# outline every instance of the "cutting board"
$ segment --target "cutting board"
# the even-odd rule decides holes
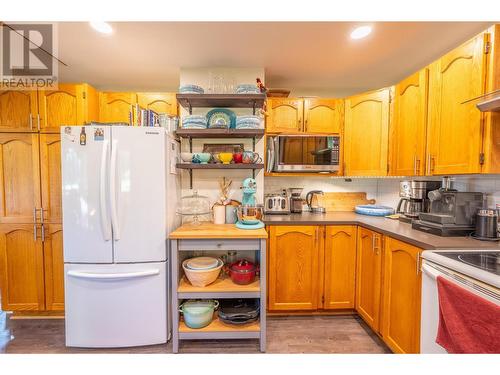
[[[313,205],[316,204],[316,200],[319,199],[319,204],[326,208],[326,212],[345,211],[354,211],[356,205],[375,204],[375,199],[367,199],[367,192],[325,192],[323,196],[317,196],[316,194],[313,200]]]

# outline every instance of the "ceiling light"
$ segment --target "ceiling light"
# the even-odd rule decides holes
[[[90,24],[92,27],[92,28],[101,33],[106,34],[110,34],[114,31],[113,30],[110,24],[106,22],[100,21],[91,21]]]
[[[353,30],[350,35],[352,39],[360,39],[365,37],[371,33],[372,29],[372,27],[370,26],[360,26]]]

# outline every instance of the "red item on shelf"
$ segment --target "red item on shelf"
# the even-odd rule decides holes
[[[438,275],[437,280],[439,307],[439,324],[436,342],[450,353],[477,353],[500,354],[500,306],[468,291]]]

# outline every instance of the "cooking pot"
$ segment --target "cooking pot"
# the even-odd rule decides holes
[[[246,285],[251,283],[255,280],[257,269],[256,265],[249,261],[245,259],[241,259],[231,264],[228,271],[232,281],[237,284],[242,285]]]
[[[188,327],[196,329],[202,328],[210,324],[213,319],[214,311],[219,307],[219,302],[212,300],[204,300],[200,301],[192,300],[188,300],[179,307],[179,311],[183,314],[185,323]]]

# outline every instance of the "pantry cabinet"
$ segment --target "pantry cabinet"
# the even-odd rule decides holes
[[[304,127],[303,131],[306,133],[319,133],[328,134],[341,132],[343,120],[343,110],[344,104],[343,100],[331,99],[306,99],[304,102]]]
[[[114,123],[119,122],[129,124],[131,110],[133,105],[137,104],[137,94],[130,92],[99,92],[99,122],[110,122]]]
[[[30,132],[38,130],[36,124],[38,111],[37,92],[32,91],[0,90],[0,132]]]
[[[137,94],[137,98],[139,106],[144,109],[152,110],[160,114],[178,115],[178,108],[175,93],[152,93],[142,92]]]
[[[282,98],[268,98],[267,103],[266,132],[271,133],[294,133],[301,132],[303,128],[303,114],[304,102],[302,99]]]
[[[394,107],[394,113],[390,136],[390,174],[396,176],[419,176],[425,174],[426,137],[427,117],[428,69],[426,68],[406,78],[395,86]]]
[[[354,308],[355,303],[354,299],[355,295],[356,239],[357,230],[356,226],[326,226],[324,251],[325,255],[324,260],[324,300],[323,305],[324,309],[350,309]]]
[[[44,275],[43,255],[42,244],[38,227],[36,233],[34,224],[0,224],[0,286],[2,297],[2,309],[7,311],[12,310],[44,310],[45,306]]]
[[[383,176],[387,175],[388,157],[388,142],[390,95],[390,88],[377,91],[366,93],[350,97],[345,100],[344,161],[345,161],[344,174],[348,176]]]
[[[364,228],[358,227],[357,250],[356,293],[356,309],[358,313],[369,326],[375,331],[379,331],[380,323],[380,313],[382,270],[382,242],[383,236],[377,232]]]
[[[320,282],[318,275],[320,271],[320,261],[322,254],[320,240],[320,226],[271,226],[269,237],[269,265],[268,286],[269,310],[316,310],[318,306],[318,301]]]
[[[64,310],[64,270],[63,247],[63,237],[62,224],[49,224],[44,226],[44,239],[43,244],[44,266],[45,294],[45,309],[51,311],[60,311]]]
[[[41,208],[40,191],[39,146],[39,135],[27,133],[0,133],[0,223],[33,223],[35,209]]]
[[[97,98],[97,93],[94,88],[87,84],[58,84],[58,90],[38,91],[39,111],[39,131],[46,133],[60,133],[60,126],[64,125],[68,126],[79,125],[83,125],[92,121],[97,121],[98,117]]]
[[[41,206],[43,209],[43,221],[50,223],[62,223],[62,196],[61,163],[61,140],[59,134],[40,134],[40,165],[41,197]]]
[[[386,236],[385,245],[384,265],[383,278],[384,278],[382,316],[381,332],[385,342],[396,353],[419,353],[421,293],[421,282],[420,259],[422,249]]]
[[[481,34],[448,53],[430,65],[429,98],[428,159],[427,173],[435,175],[450,174],[477,173],[481,172],[482,132],[482,114],[475,106],[475,101],[467,101],[483,94],[485,85],[487,62],[486,56],[488,33]]]

